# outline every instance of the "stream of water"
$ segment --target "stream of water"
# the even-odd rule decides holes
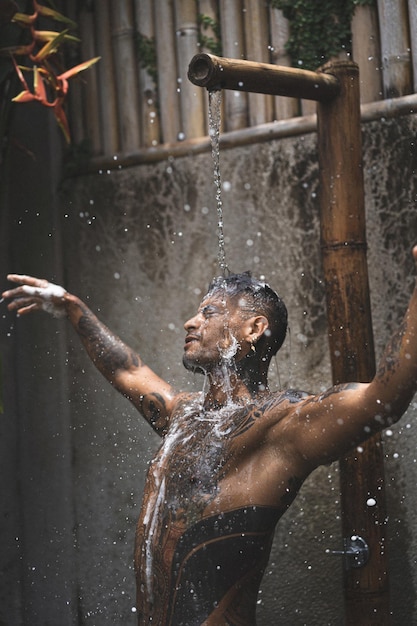
[[[221,116],[222,90],[209,91],[209,134],[211,142],[213,162],[214,166],[214,181],[216,188],[217,222],[218,244],[218,263],[221,274],[225,277],[229,272],[226,260],[223,224],[222,186],[221,182],[220,165],[220,148],[219,144]]]
[[[143,519],[144,528],[143,569],[145,580],[144,590],[149,604],[155,602],[155,548],[162,539],[166,528],[163,521],[170,509],[170,519],[176,519],[177,515],[190,515],[198,504],[200,497],[204,499],[200,492],[192,495],[180,487],[179,482],[183,476],[188,476],[190,463],[200,482],[207,466],[210,476],[217,466],[221,468],[222,451],[228,434],[234,423],[230,419],[238,407],[233,403],[230,376],[230,366],[237,349],[237,340],[231,336],[231,345],[222,355],[221,372],[228,401],[226,406],[213,412],[203,411],[203,404],[207,382],[206,376],[202,393],[172,424],[150,469],[155,490],[148,497]],[[224,278],[229,272],[226,260],[223,226],[222,186],[220,171],[220,148],[219,144],[222,100],[221,91],[210,91],[209,96],[209,133],[211,141],[216,193],[218,243],[218,267]],[[205,462],[201,452],[205,440],[202,436],[202,428],[210,444],[207,449],[211,451]],[[187,497],[186,504],[180,500],[183,490]],[[183,480],[189,491],[194,483]],[[213,462],[212,455],[217,451],[217,462]],[[196,429],[196,421],[200,425]]]

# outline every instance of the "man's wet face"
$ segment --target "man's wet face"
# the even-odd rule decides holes
[[[225,357],[235,356],[230,353],[239,349],[238,334],[240,319],[236,306],[221,293],[205,296],[195,316],[186,322],[184,326],[186,333],[184,348],[183,362],[185,367],[190,370],[209,371],[220,364]]]

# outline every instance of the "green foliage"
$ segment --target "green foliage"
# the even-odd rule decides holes
[[[281,10],[290,23],[290,35],[286,48],[292,60],[293,65],[314,70],[331,58],[336,56],[342,51],[351,52],[351,23],[356,5],[373,5],[376,0],[271,0],[271,6]]]
[[[211,53],[218,56],[222,56],[221,28],[219,22],[207,15],[203,14],[198,15],[199,34],[198,41],[200,46],[207,49]],[[210,29],[215,37],[206,35],[205,32]]]
[[[158,80],[157,57],[155,38],[153,37],[149,37],[140,33],[137,33],[137,48],[140,64],[142,68],[146,69],[147,73],[152,79],[157,88]]]

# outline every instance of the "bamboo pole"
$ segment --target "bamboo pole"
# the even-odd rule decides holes
[[[379,31],[377,10],[375,6],[367,5],[357,5],[352,20],[352,53],[353,59],[359,66],[360,81],[361,103],[376,101],[382,98],[382,84],[381,55],[379,41]]]
[[[90,67],[88,80],[85,85],[86,134],[90,142],[91,152],[96,155],[101,153],[101,143],[99,119],[98,96],[97,66]],[[83,59],[88,59],[97,56],[96,51],[94,35],[94,25],[93,12],[87,8],[83,8],[80,14],[79,21],[81,40],[81,53]]]
[[[205,87],[209,90],[216,89],[228,89],[275,95],[286,95],[290,97],[301,97],[313,100],[328,100],[334,97],[339,91],[338,79],[328,74],[275,65],[214,56],[202,53],[194,56],[191,60],[188,73],[189,80],[198,86]]]
[[[198,8],[198,20],[201,39],[199,47],[199,51],[209,53],[212,51],[209,45],[209,40],[221,44],[213,27],[209,24],[203,23],[203,18],[210,18],[211,21],[220,25],[219,9],[217,0],[197,0]],[[220,132],[225,131],[225,103],[223,97],[220,106],[221,104],[220,127]],[[208,117],[208,109],[206,109],[205,114],[206,120]],[[205,99],[205,104],[208,105],[208,103]]]
[[[110,8],[110,0],[103,0],[100,4],[100,9],[97,13],[96,22],[97,52],[101,58],[97,67],[98,77],[100,113],[100,131],[103,151],[105,155],[113,155],[117,153],[119,148],[117,109],[115,75],[112,51],[111,47]]]
[[[156,85],[147,68],[142,66],[140,58],[139,60],[139,92],[141,115],[141,129],[142,145],[146,147],[157,145],[160,141],[160,129],[157,99]],[[154,41],[154,27],[152,5],[152,0],[134,0],[136,30],[139,36],[149,41]]]
[[[312,114],[316,112],[316,107],[312,101],[306,98],[301,98],[301,112],[303,116]],[[344,51],[340,51],[338,55],[330,59],[329,58],[329,62],[344,61],[348,60],[348,54]],[[316,71],[322,71],[318,67]]]
[[[269,60],[269,51],[268,12],[266,2],[254,2],[251,0],[245,0],[244,5],[245,10],[244,16],[246,51],[246,58],[249,60],[256,60],[267,64]],[[269,94],[264,94],[259,92],[255,93],[249,92],[249,117],[250,125],[256,125],[272,121],[273,117],[273,100]]]
[[[177,70],[174,27],[173,7],[172,0],[154,0],[154,19],[156,26],[156,44],[158,64],[158,94],[160,94],[160,118],[162,141],[168,143],[177,141],[180,131],[179,96],[177,89]]]
[[[417,91],[417,4],[415,0],[408,0],[409,22],[409,28],[411,43],[411,50],[413,73],[413,92],[416,93]]]
[[[222,37],[222,45],[223,53],[226,57],[237,58],[245,58],[243,19],[243,5],[242,0],[230,0],[220,2],[220,17]],[[226,117],[226,130],[231,131],[246,127],[248,123],[248,96],[245,92],[235,90],[232,92],[227,91],[224,98]]]
[[[383,75],[384,97],[395,97],[411,93],[412,89],[410,50],[410,45],[408,29],[407,0],[378,0],[378,9],[381,43],[381,49],[383,64]]]
[[[112,36],[114,47],[114,60],[116,77],[118,112],[121,150],[128,153],[141,145],[140,138],[138,88],[136,66],[136,57],[134,47],[134,31],[133,8],[130,0],[118,0],[118,2],[111,2],[112,16]]]
[[[338,77],[341,88],[340,94],[331,101],[319,103],[317,108],[321,199],[321,234],[322,256],[326,287],[330,353],[334,383],[371,380],[375,371],[375,364],[366,255],[366,241],[359,96],[359,75],[357,65],[350,62],[334,62],[326,65],[322,70]],[[376,436],[340,461],[343,535],[346,539],[358,534],[365,539],[370,549],[370,559],[363,568],[345,570],[346,624],[383,626],[389,622],[387,558],[384,550],[386,515],[383,475],[383,452],[380,437]],[[366,506],[370,496],[376,500],[376,506]]]
[[[285,49],[285,45],[288,40],[290,32],[289,22],[284,16],[282,11],[278,9],[270,7],[270,22],[271,44],[271,59],[272,63],[282,66],[291,66],[291,60]],[[275,119],[284,119],[296,116],[299,110],[299,104],[298,100],[282,96],[278,96],[274,98],[275,112]]]
[[[204,99],[205,95],[201,90],[196,90],[194,85],[187,81],[187,75],[186,70],[188,61],[191,57],[198,49],[198,33],[196,4],[187,0],[175,0],[176,36],[176,40],[178,63],[178,73],[180,85],[181,125],[184,138],[198,137],[204,135],[207,131]]]

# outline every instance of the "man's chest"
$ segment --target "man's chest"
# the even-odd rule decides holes
[[[179,419],[172,427],[151,466],[149,474],[153,491],[162,487],[164,492],[163,501],[166,515],[176,518],[187,518],[187,522],[195,521],[205,515],[253,504],[276,506],[281,504],[281,499],[291,492],[297,480],[284,449],[277,448],[272,450],[268,440],[268,426],[265,416],[255,407],[249,406],[233,412],[211,415],[197,413],[186,420]]]

